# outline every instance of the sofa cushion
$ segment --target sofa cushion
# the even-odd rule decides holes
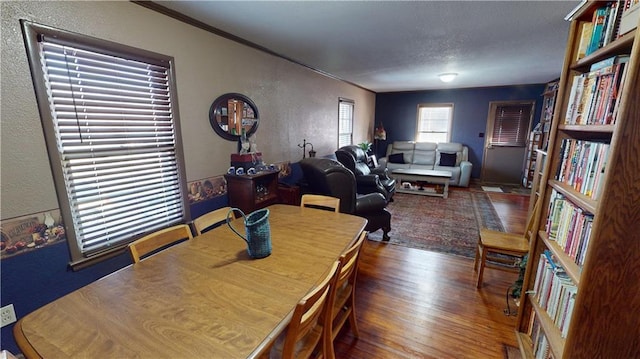
[[[437,147],[439,151],[443,152],[450,153],[462,152],[464,146],[460,143],[439,143]]]
[[[406,163],[404,158],[404,154],[401,152],[397,153],[395,153],[388,156],[389,162],[391,163],[395,163],[402,164]]]
[[[457,160],[457,154],[455,153],[447,153],[441,152],[440,155],[440,161],[439,165],[442,166],[448,167],[452,167],[456,166]]]
[[[422,165],[428,165],[433,166],[436,162],[436,153],[437,143],[415,143],[415,149],[413,159],[413,164]]]
[[[387,154],[403,153],[404,157],[404,163],[413,163],[414,147],[415,143],[411,141],[394,141],[391,146],[391,151]]]
[[[464,146],[460,143],[439,143],[437,149],[438,153],[436,157],[436,166],[441,164],[441,153],[453,153],[457,154],[455,166],[460,166],[461,161],[467,160],[465,153]]]
[[[415,143],[410,141],[395,141],[392,146],[393,150],[404,151],[413,151]]]

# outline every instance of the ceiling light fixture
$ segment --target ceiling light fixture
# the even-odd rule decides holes
[[[456,78],[458,74],[456,73],[443,73],[438,75],[441,81],[447,83],[452,81]]]

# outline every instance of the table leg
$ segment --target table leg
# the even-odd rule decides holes
[[[444,199],[448,198],[449,181],[446,181],[444,185],[443,196]]]

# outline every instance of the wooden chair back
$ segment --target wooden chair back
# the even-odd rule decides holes
[[[320,207],[334,210],[334,212],[338,213],[340,209],[340,199],[338,198],[329,196],[312,194],[304,194],[301,199],[301,207],[305,207],[309,206]]]
[[[325,278],[297,304],[287,330],[282,349],[282,359],[305,358],[310,358],[316,349],[321,352],[323,358],[331,358],[326,352],[324,336],[326,333],[325,327],[331,324],[329,320],[328,310],[332,303],[330,303],[330,292],[336,281],[340,262],[336,261],[332,266]]]
[[[357,272],[357,266],[359,257],[359,253],[364,241],[367,237],[368,233],[365,231],[363,231],[354,244],[342,254],[339,260],[341,264],[340,270],[337,282],[336,288],[339,288],[347,282],[354,283]]]
[[[350,323],[351,329],[355,337],[359,337],[359,332],[356,320],[355,311],[355,287],[361,248],[368,234],[364,230],[355,243],[346,251],[340,256],[340,269],[335,288],[332,294],[333,298],[333,305],[331,309],[331,316],[332,320],[331,333],[329,337],[331,344],[348,319]]]
[[[226,221],[228,213],[231,208],[227,206],[207,213],[199,217],[193,221],[193,225],[195,230],[196,236],[201,235],[207,229],[212,226],[221,222]],[[235,220],[235,212],[233,212],[228,216]]]
[[[191,239],[193,238],[191,230],[187,224],[182,224],[160,230],[145,236],[129,244],[128,247],[134,263],[140,262],[141,258],[154,251],[161,248],[177,242],[184,239]]]

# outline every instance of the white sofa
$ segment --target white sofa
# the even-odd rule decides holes
[[[417,169],[450,171],[452,174],[450,185],[462,187],[468,187],[471,175],[472,167],[472,163],[468,161],[468,147],[458,143],[430,143],[428,142],[418,143],[411,141],[395,141],[387,146],[386,156],[378,160],[381,167],[388,168],[390,173],[395,169],[406,168]],[[445,166],[441,165],[441,157],[445,157],[444,164],[447,158],[453,160],[453,154],[455,154],[455,163],[450,163],[452,166]],[[446,156],[441,156],[441,154],[449,154]],[[403,156],[399,156],[400,152]]]

